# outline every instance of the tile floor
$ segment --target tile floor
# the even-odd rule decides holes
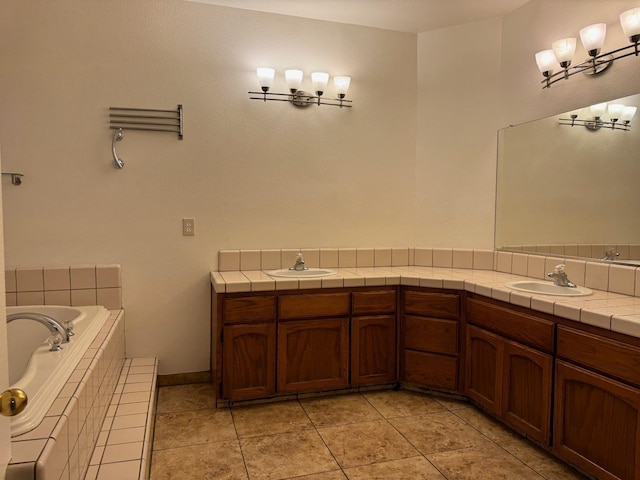
[[[418,480],[514,479],[581,480],[585,478],[519,437],[466,403],[407,391],[379,391],[219,409],[215,409],[213,388],[209,383],[159,388],[150,480],[188,479],[207,480],[265,480],[288,479],[313,480]]]

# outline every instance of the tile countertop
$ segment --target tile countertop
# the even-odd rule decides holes
[[[601,290],[593,290],[593,295],[578,297],[570,297],[534,294],[509,289],[505,284],[509,282],[521,280],[530,280],[532,278],[489,270],[481,270],[414,266],[396,267],[344,268],[332,269],[338,272],[332,276],[305,279],[275,278],[260,270],[211,272],[211,283],[216,293],[233,293],[305,289],[397,285],[464,290],[505,302],[636,337],[640,338],[640,298]]]

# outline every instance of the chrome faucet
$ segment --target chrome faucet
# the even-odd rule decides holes
[[[613,261],[621,254],[617,252],[616,251],[614,247],[610,247],[605,250],[605,256],[600,260]]]
[[[27,312],[22,313],[15,313],[7,315],[6,320],[7,324],[8,324],[15,320],[22,319],[26,319],[35,321],[44,325],[48,328],[52,336],[60,335],[61,343],[69,343],[69,332],[60,322],[49,316],[43,314]],[[51,342],[51,347],[50,351],[56,351],[62,348],[58,342]]]
[[[547,273],[547,276],[553,279],[555,285],[565,287],[575,288],[577,286],[569,280],[565,272],[565,264],[560,264],[555,266],[554,272]]]
[[[291,267],[290,266],[289,270],[299,271],[308,270],[307,266],[306,268],[305,266],[305,262],[303,256],[301,252],[300,251],[297,255],[295,264]]]

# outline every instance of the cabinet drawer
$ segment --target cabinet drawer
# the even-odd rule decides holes
[[[607,339],[559,325],[557,344],[557,356],[612,376],[640,387],[640,348],[613,340]]]
[[[458,355],[458,322],[450,320],[442,320],[406,315],[404,319],[404,348],[439,353],[454,355]]]
[[[350,308],[350,293],[331,293],[329,294],[301,294],[283,295],[279,296],[279,319],[308,318],[330,316],[348,316]]]
[[[433,317],[448,319],[459,319],[460,315],[460,297],[456,294],[432,293],[412,291],[406,291],[404,297],[404,312],[408,313]]]
[[[388,313],[395,313],[396,307],[396,290],[381,290],[379,291],[354,292],[352,298],[352,314],[357,315],[381,314]]]
[[[427,353],[406,350],[403,352],[404,358],[404,380],[425,386],[450,390],[457,390],[457,380],[458,360],[454,357],[450,357]]]
[[[275,296],[251,296],[247,297],[227,298],[223,299],[222,311],[223,321],[226,324],[243,323],[261,323],[270,322],[275,319]]]
[[[553,353],[554,335],[554,323],[546,320],[474,299],[467,299],[467,318],[468,322],[481,326],[511,339],[549,353]]]

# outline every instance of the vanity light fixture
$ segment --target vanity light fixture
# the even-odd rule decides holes
[[[325,72],[312,72],[311,78],[314,95],[301,90],[304,75],[302,70],[294,69],[285,70],[285,77],[289,93],[282,93],[270,92],[275,76],[274,68],[260,67],[257,71],[258,82],[261,88],[261,92],[249,91],[250,99],[268,101],[286,101],[298,107],[307,107],[311,105],[329,105],[343,107],[352,107],[352,101],[344,99],[350,86],[351,78],[346,76],[334,76],[334,86],[337,98],[326,98],[325,93],[329,83],[329,74]]]
[[[587,75],[595,75],[604,71],[616,60],[633,55],[639,57],[640,27],[640,6],[624,12],[620,15],[620,23],[624,33],[628,37],[631,44],[608,52],[601,53],[606,34],[606,24],[602,23],[593,24],[583,28],[579,32],[582,45],[590,57],[575,65],[572,65],[576,47],[576,38],[566,38],[553,42],[551,50],[543,50],[535,54],[537,66],[544,78],[541,82],[544,89],[561,80],[567,79],[573,75],[580,73]]]
[[[584,119],[580,119],[578,114],[571,114],[569,119],[565,118],[559,118],[559,125],[576,126],[583,126],[591,130],[598,130],[602,128],[617,130],[630,131],[630,123],[637,111],[637,107],[633,106],[626,106],[622,104],[615,103],[611,104],[604,103],[600,103],[591,106],[588,110],[592,118]]]

